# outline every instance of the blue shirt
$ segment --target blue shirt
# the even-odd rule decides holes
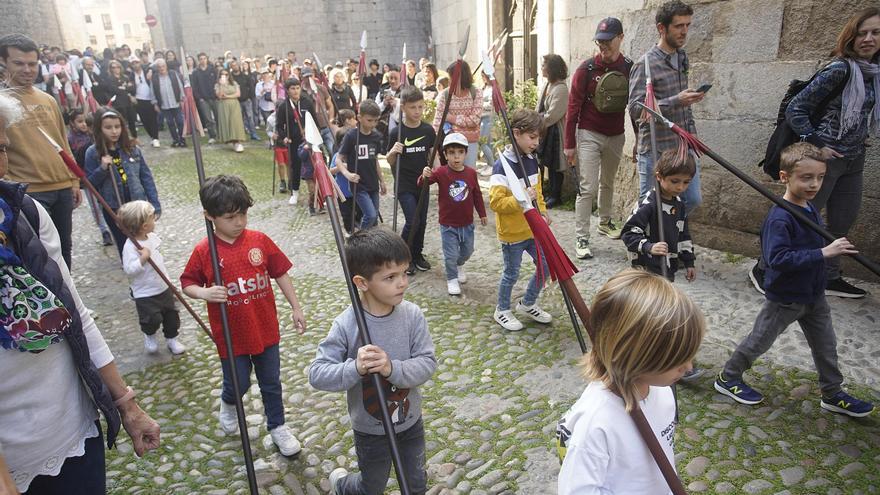
[[[812,303],[818,300],[824,293],[826,283],[825,262],[821,250],[827,244],[822,237],[781,207],[774,205],[770,210],[762,226],[761,239],[762,251],[766,267],[764,283],[766,299],[782,303]],[[789,202],[792,207],[799,209],[817,224],[823,225],[817,209],[810,203],[806,209]]]

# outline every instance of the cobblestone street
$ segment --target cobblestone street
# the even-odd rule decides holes
[[[433,379],[423,386],[430,493],[493,494],[498,493],[555,494],[558,465],[554,442],[555,423],[586,387],[576,367],[580,352],[557,286],[546,288],[539,301],[555,317],[552,325],[530,324],[524,332],[506,333],[492,319],[502,260],[491,217],[488,227],[477,227],[475,254],[466,266],[469,279],[460,298],[446,295],[436,209],[436,188],[432,188],[425,253],[434,268],[411,277],[407,297],[425,311],[439,364]],[[740,339],[749,332],[763,299],[746,280],[753,260],[713,250],[697,249],[698,279],[689,285],[681,276],[678,285],[695,299],[707,317],[709,330],[697,360],[709,372],[694,385],[679,387],[680,418],[675,441],[677,468],[689,493],[808,494],[880,494],[880,415],[854,420],[820,410],[818,387],[809,349],[797,325],[785,333],[746,378],[768,397],[758,408],[740,405],[712,390],[713,377]],[[216,349],[181,307],[182,339],[189,351],[174,359],[162,344],[158,355],[145,355],[134,306],[114,247],[101,247],[99,233],[85,206],[75,212],[73,277],[141,404],[162,426],[162,446],[141,459],[134,457],[128,437],[123,435],[118,449],[107,453],[109,491],[116,494],[218,494],[248,493],[238,436],[225,436],[217,423],[221,374]],[[315,391],[309,386],[307,368],[332,321],[349,303],[327,215],[309,217],[306,208],[289,206],[286,195],[271,194],[272,153],[262,144],[253,144],[242,155],[222,145],[205,147],[206,174],[229,173],[243,176],[257,204],[249,211],[249,227],[267,233],[294,262],[291,273],[308,321],[308,331],[300,337],[292,328],[289,306],[276,289],[282,327],[281,360],[287,423],[303,444],[303,451],[293,459],[281,456],[269,439],[257,385],[244,397],[261,494],[328,493],[327,475],[336,467],[357,468],[344,394]],[[174,149],[144,150],[157,182],[163,213],[156,229],[172,280],[176,281],[193,247],[205,234],[191,149]],[[829,298],[838,339],[839,362],[851,393],[880,404],[880,284],[858,283],[873,294],[859,301]],[[578,264],[577,284],[587,302],[608,277],[627,266],[624,243],[593,234],[591,241],[596,258]],[[574,212],[552,210],[553,230],[573,259]],[[525,262],[514,296],[521,295],[534,266]],[[382,215],[390,227],[392,207],[390,196],[382,199]],[[193,302],[194,307],[207,318],[204,304]]]

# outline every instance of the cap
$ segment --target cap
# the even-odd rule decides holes
[[[302,78],[309,77],[313,75],[312,69],[310,67],[306,66],[301,68],[301,76]]]
[[[609,17],[604,19],[598,24],[594,40],[601,41],[605,41],[610,40],[623,33],[623,29],[621,21],[618,19],[613,17]]]
[[[463,134],[456,132],[451,133],[444,138],[443,145],[443,149],[450,145],[455,144],[467,148],[469,143]]]

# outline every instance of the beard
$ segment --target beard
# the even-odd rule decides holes
[[[680,49],[685,45],[685,41],[678,42],[677,36],[667,32],[665,36],[665,41],[667,45],[676,49]]]

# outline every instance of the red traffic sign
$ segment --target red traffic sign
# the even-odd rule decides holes
[[[158,19],[153,15],[146,15],[145,20],[146,24],[151,28],[155,27],[158,23]]]

